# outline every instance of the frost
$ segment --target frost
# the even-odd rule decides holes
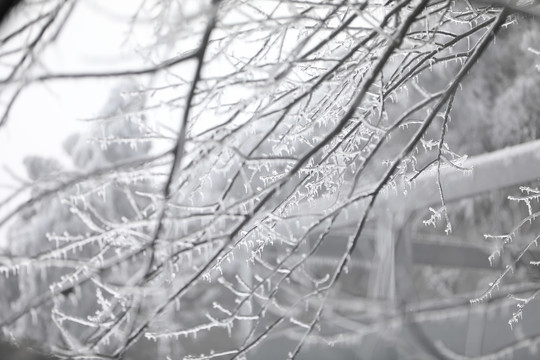
[[[125,70],[97,66],[77,74],[51,73],[46,48],[52,43],[59,47],[66,38],[46,28],[70,31],[70,3],[53,0],[35,7],[22,3],[29,17],[13,17],[16,33],[3,35],[11,61],[6,61],[3,100],[8,125],[10,106],[24,108],[25,96],[11,98],[12,91],[27,92],[25,84],[40,83],[50,87],[62,78],[73,85],[85,78],[105,78],[118,83],[101,113],[85,120],[88,132],[76,134],[65,143],[66,164],[33,159],[26,160],[27,176],[13,176],[22,187],[0,204],[0,222],[7,246],[0,258],[0,270],[13,297],[7,301],[1,329],[36,340],[61,357],[121,357],[142,336],[157,343],[147,349],[153,357],[194,359],[251,358],[263,342],[284,337],[295,346],[282,352],[309,357],[314,345],[359,344],[365,336],[375,338],[384,331],[401,329],[404,324],[396,290],[401,284],[401,258],[394,235],[403,230],[412,230],[419,212],[406,210],[424,196],[423,177],[434,179],[440,193],[423,203],[430,213],[422,224],[445,233],[463,234],[462,222],[449,223],[455,203],[445,203],[446,181],[456,174],[471,174],[468,158],[449,149],[458,137],[444,135],[462,127],[462,104],[452,109],[454,93],[469,95],[464,74],[474,74],[471,66],[490,56],[478,58],[502,23],[498,10],[451,2],[297,2],[263,1],[235,2],[165,1],[143,2],[124,20],[124,9],[110,20],[128,22],[125,45],[136,58],[126,60],[135,67]],[[523,206],[529,215],[506,235],[487,235],[493,265],[502,255],[503,275],[482,281],[488,290],[474,301],[485,301],[498,291],[506,291],[507,280],[522,275],[522,262],[539,263],[523,256],[537,240],[523,246],[525,227],[537,222],[538,190],[531,186],[509,200]],[[457,287],[455,279],[415,263],[415,276],[431,275],[429,282],[415,281],[421,288],[406,308],[418,322],[437,321],[442,315],[425,298],[432,290],[449,297]],[[380,277],[389,291],[380,297],[365,291]],[[381,237],[390,244],[379,256],[381,265],[372,260]],[[39,330],[50,323],[57,328],[49,333]],[[204,354],[189,354],[190,349],[206,349]],[[458,314],[464,307],[447,310]]]

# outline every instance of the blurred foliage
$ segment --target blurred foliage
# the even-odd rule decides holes
[[[451,126],[454,131],[449,133],[449,142],[455,146],[456,151],[472,155],[488,152],[536,139],[540,134],[540,73],[537,67],[538,57],[531,49],[540,48],[540,24],[537,19],[516,16],[515,22],[497,36],[495,46],[489,47],[463,83],[462,90],[458,91],[453,109]]]
[[[47,189],[58,174],[88,173],[99,168],[122,162],[146,154],[150,148],[150,144],[144,144],[137,147],[130,145],[132,140],[143,136],[139,127],[133,122],[125,120],[123,114],[135,111],[141,106],[141,99],[131,96],[125,96],[124,92],[134,90],[133,84],[122,84],[114,90],[103,112],[105,116],[117,117],[104,124],[93,125],[93,131],[83,134],[79,133],[69,136],[64,144],[65,151],[71,158],[73,168],[67,171],[59,161],[35,155],[26,157],[24,161],[28,178],[33,181],[32,192],[34,196]],[[23,304],[47,292],[50,284],[55,282],[64,275],[72,272],[70,268],[39,266],[39,255],[52,250],[58,245],[49,236],[67,236],[89,231],[84,221],[66,201],[70,196],[64,198],[54,197],[22,212],[9,231],[10,256],[36,258],[36,266],[8,278],[0,277],[5,293],[11,296],[0,298],[4,308],[17,308],[17,304]],[[110,221],[122,222],[122,218],[136,218],[131,201],[141,202],[141,198],[136,200],[129,197],[129,192],[144,188],[145,184],[131,185],[117,183],[113,186],[100,190],[82,188],[71,192],[71,196],[76,196],[77,192],[94,191],[94,195],[88,197],[88,202],[85,206],[92,208],[94,216],[100,214]],[[54,339],[59,343],[67,341],[62,332],[45,317],[35,315],[22,320],[11,330],[14,335],[36,344],[44,344]],[[94,316],[97,310],[90,306],[93,302],[74,300],[81,295],[71,291],[64,294],[63,298],[54,301],[72,301],[72,310]],[[82,251],[66,259],[76,261],[81,257],[89,257],[103,250],[96,245],[87,247]],[[11,360],[19,359],[37,360],[41,357],[29,357],[13,348],[13,357],[5,358]],[[99,144],[104,134],[118,140],[105,148]],[[83,298],[92,299],[96,296],[95,289],[76,289],[85,293]],[[55,304],[51,303],[43,309],[47,312],[52,312]],[[0,360],[7,353],[0,348]],[[119,279],[122,275],[118,273],[114,275]],[[72,331],[77,332],[76,326]]]

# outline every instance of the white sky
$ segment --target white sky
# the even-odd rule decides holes
[[[35,154],[42,156],[65,156],[62,149],[63,140],[78,129],[82,130],[87,125],[77,119],[97,116],[110,95],[110,90],[118,83],[119,79],[105,80],[62,80],[32,85],[26,88],[14,106],[6,126],[0,129],[0,167],[9,166],[18,174],[25,175],[24,169],[21,165],[24,156]],[[73,13],[57,41],[40,54],[39,59],[43,64],[43,68],[36,67],[36,73],[82,71],[93,71],[111,69],[137,68],[137,58],[132,39],[127,41],[129,16],[137,11],[140,1],[128,0],[87,0],[78,2]],[[17,21],[20,14],[15,14],[9,23],[0,31],[4,35]],[[0,184],[11,183],[4,170],[0,168]],[[0,199],[4,189],[0,188]]]

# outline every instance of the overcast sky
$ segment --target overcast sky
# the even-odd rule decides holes
[[[20,162],[25,156],[33,154],[44,156],[64,157],[62,143],[66,136],[77,130],[83,130],[87,123],[79,120],[98,116],[112,89],[119,83],[118,79],[108,80],[63,80],[32,85],[28,87],[19,98],[12,110],[7,125],[0,130],[0,165],[9,167],[19,174],[25,174]],[[138,8],[140,1],[128,0],[93,0],[78,2],[73,13],[57,41],[39,55],[40,66],[35,67],[35,73],[81,71],[95,71],[109,69],[123,69],[137,66],[140,58],[136,54],[137,42],[141,35],[129,36],[129,18]],[[30,15],[15,13],[10,20],[0,31],[4,35]],[[0,184],[12,183],[4,170],[0,168]]]

